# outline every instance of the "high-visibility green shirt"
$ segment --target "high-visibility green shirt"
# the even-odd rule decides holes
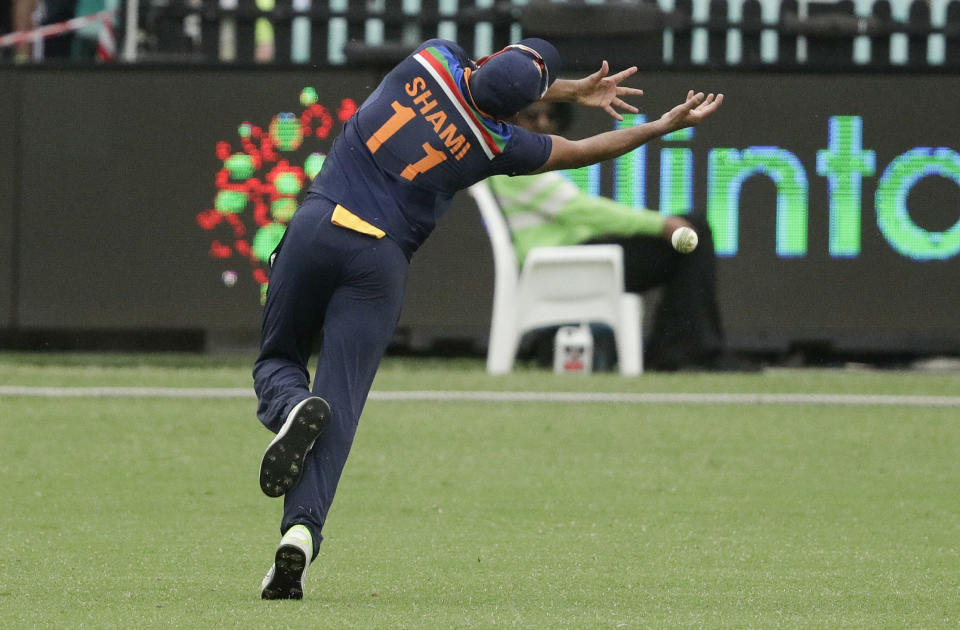
[[[665,218],[655,211],[630,207],[606,198],[592,196],[582,191],[571,181],[556,171],[542,174],[512,177],[504,175],[493,176],[487,180],[507,219],[520,265],[531,248],[538,246],[557,246],[574,245],[602,237],[645,235],[656,236],[663,232]]]

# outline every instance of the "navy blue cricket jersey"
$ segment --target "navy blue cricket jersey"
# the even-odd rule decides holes
[[[518,175],[533,172],[547,161],[552,147],[550,138],[486,116],[475,107],[469,95],[465,75],[476,69],[461,47],[452,42],[436,39],[427,41],[392,70],[345,125],[310,190],[321,195],[381,230],[398,243],[409,257],[428,236],[456,192],[494,174]]]

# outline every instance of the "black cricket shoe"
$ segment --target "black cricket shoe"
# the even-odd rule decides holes
[[[298,482],[302,473],[306,457],[316,440],[328,425],[331,412],[329,404],[321,397],[310,397],[300,402],[292,409],[280,430],[274,439],[268,446],[261,461],[260,474],[260,485],[263,492],[269,497],[278,497],[284,494]]]
[[[302,525],[294,525],[283,537],[275,555],[275,561],[264,578],[261,585],[261,598],[267,600],[292,599],[298,600],[303,598],[304,584],[304,577],[312,555],[312,537],[307,528]]]

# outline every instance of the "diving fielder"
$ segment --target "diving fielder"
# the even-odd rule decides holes
[[[431,232],[456,192],[494,174],[516,175],[579,167],[622,155],[652,139],[699,122],[721,106],[722,95],[688,93],[686,100],[655,121],[574,141],[557,136],[531,133],[506,121],[538,99],[569,101],[602,108],[619,120],[617,110],[638,111],[620,98],[643,92],[618,85],[638,70],[634,67],[609,76],[606,61],[598,72],[579,80],[558,79],[562,61],[555,47],[542,39],[526,39],[474,63],[456,43],[430,39],[397,65],[346,123],[276,250],[264,311],[260,354],[253,369],[259,420],[278,436],[266,448],[260,467],[260,488],[271,497],[284,496],[282,538],[260,592],[263,599],[302,599],[304,574],[322,539],[321,532],[353,440],[361,412],[379,364],[399,318],[410,258]],[[323,335],[311,389],[307,365],[316,336]]]

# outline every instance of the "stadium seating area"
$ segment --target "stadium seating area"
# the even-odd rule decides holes
[[[142,32],[141,61],[306,64],[321,66],[355,63],[390,66],[423,39],[437,36],[456,40],[479,57],[523,36],[544,36],[561,44],[571,67],[577,66],[580,58],[592,60],[599,41],[612,62],[638,63],[646,67],[790,67],[848,69],[898,66],[960,68],[960,0],[843,0],[838,2],[747,0],[649,0],[645,1],[547,0],[378,0],[370,2],[348,2],[344,0],[153,0],[139,9]]]

